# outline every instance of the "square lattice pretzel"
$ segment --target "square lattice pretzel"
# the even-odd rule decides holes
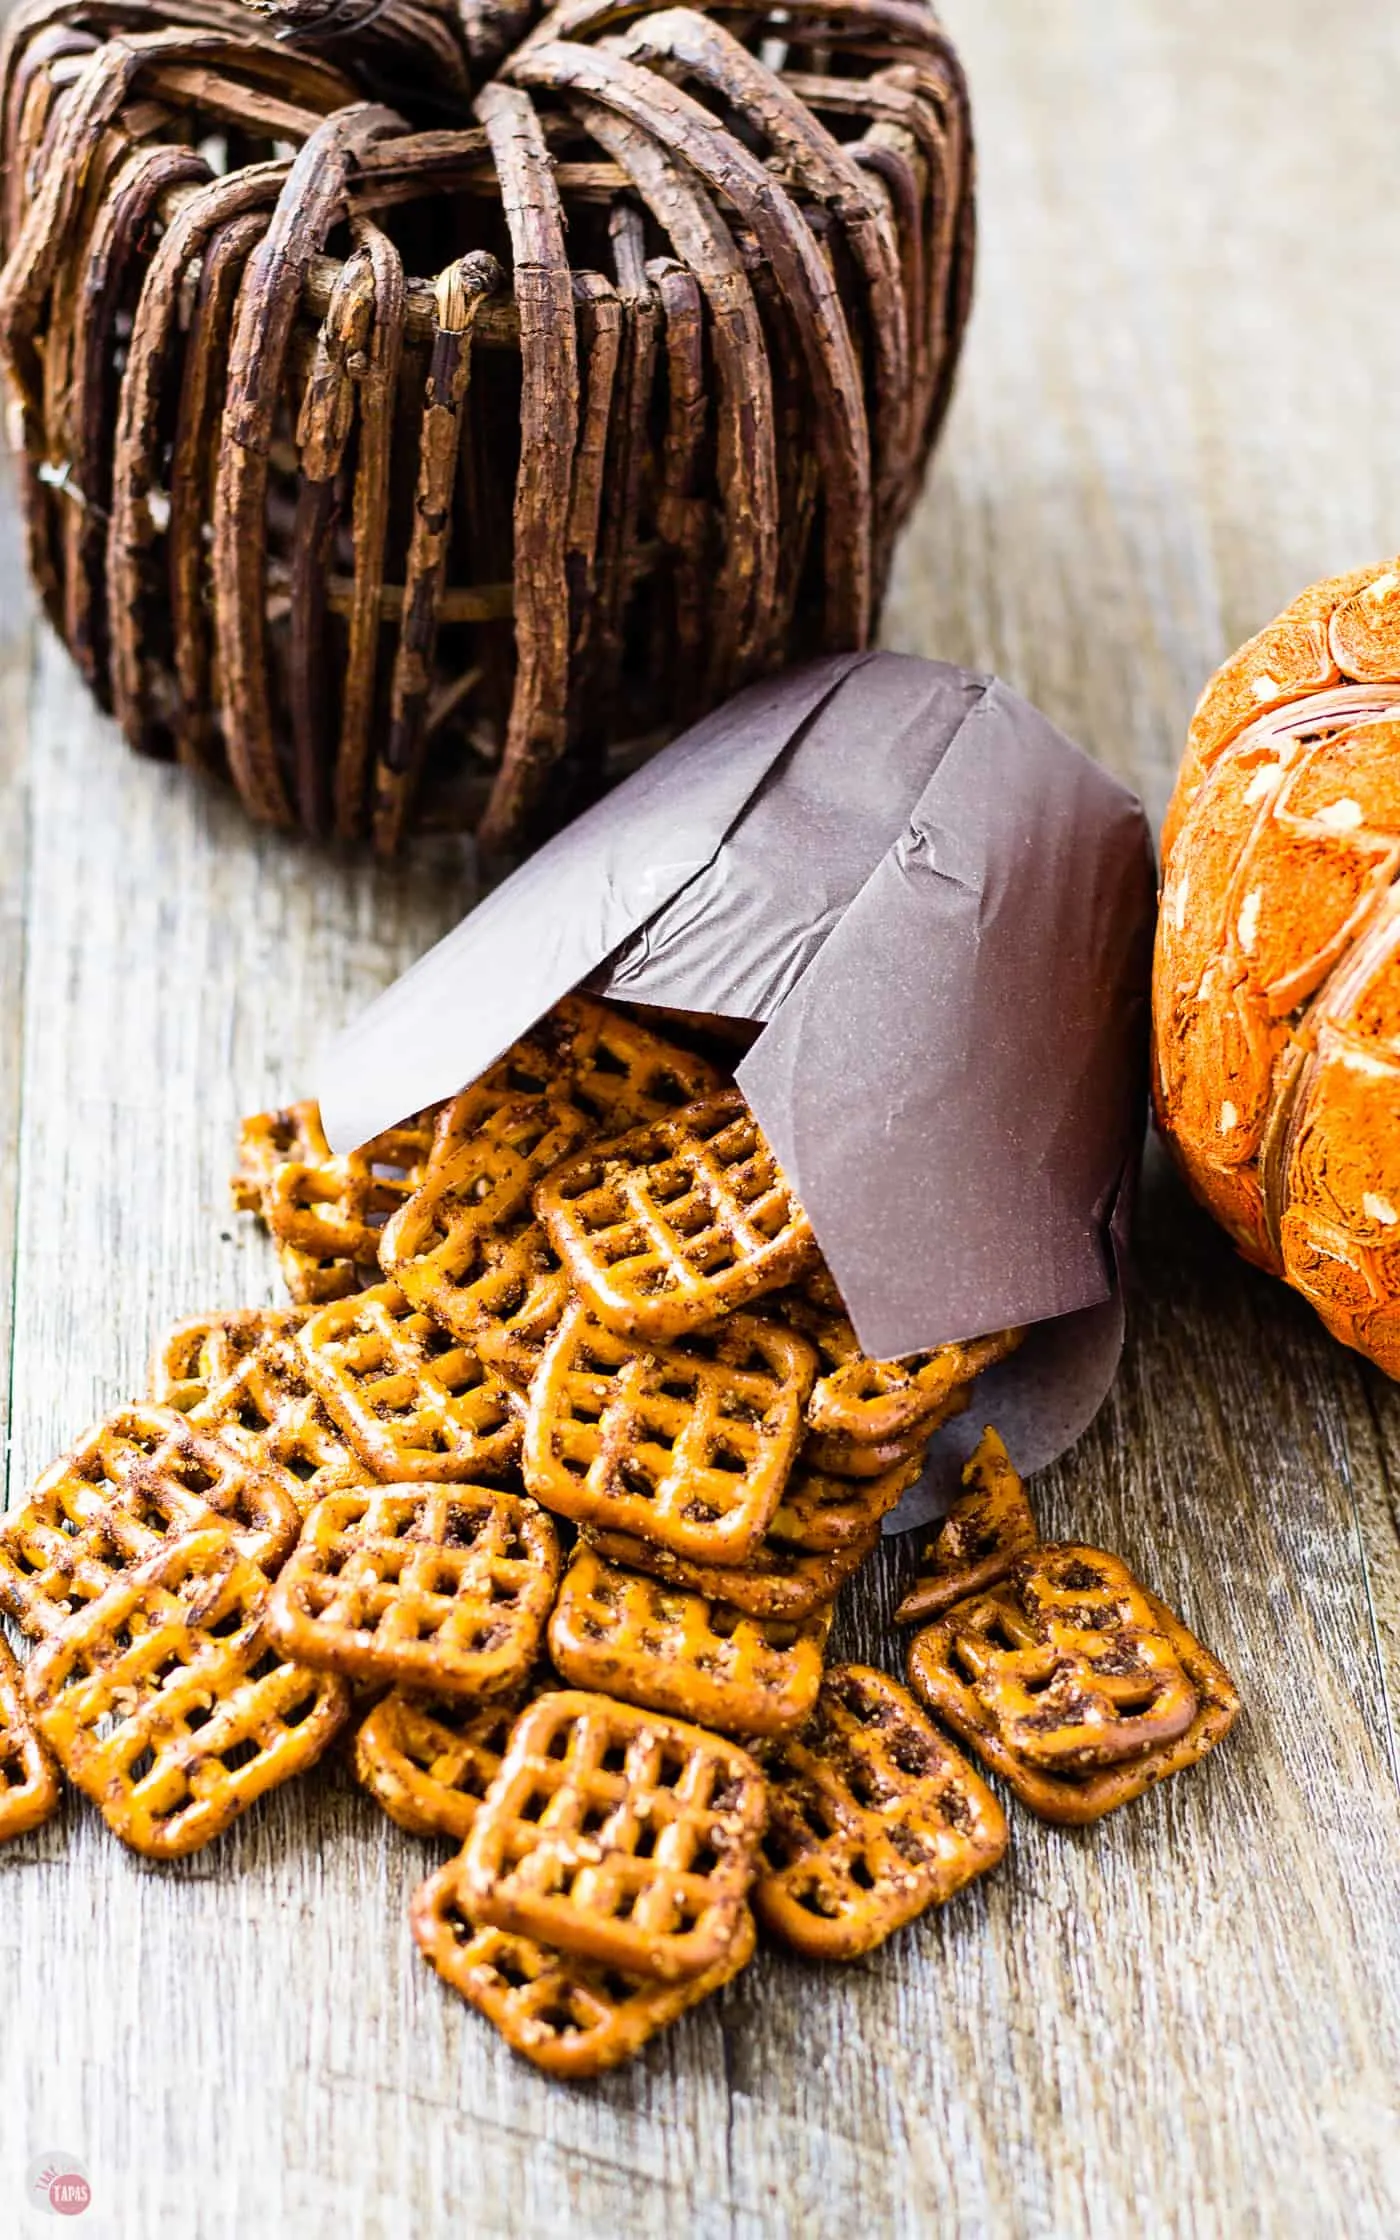
[[[221,1311],[190,1317],[173,1326],[157,1346],[150,1367],[147,1396],[152,1402],[189,1412],[230,1376],[269,1337],[294,1333],[305,1319],[306,1309],[294,1306]]]
[[[734,1941],[718,1966],[688,1981],[662,1985],[546,1948],[532,1940],[493,1928],[476,1929],[462,1905],[456,1861],[419,1886],[409,1916],[415,1942],[439,1976],[491,2022],[510,2046],[547,2074],[576,2080],[609,2071],[633,2057],[659,2031],[733,1978],[751,1959],[755,1942],[754,1919],[746,1906]]]
[[[314,1763],[346,1720],[351,1698],[343,1680],[287,1662],[268,1642],[263,1623],[269,1589],[264,1574],[241,1556],[219,1526],[186,1532],[165,1544],[37,1649],[26,1670],[24,1687],[39,1730],[71,1781],[91,1797],[119,1838],[148,1857],[183,1856],[212,1840],[262,1794]]]
[[[175,1534],[216,1524],[228,1530],[238,1551],[260,1566],[275,1569],[295,1542],[301,1519],[282,1487],[215,1436],[196,1432],[176,1410],[144,1406],[120,1410],[87,1433],[40,1477],[20,1507],[0,1519],[0,1605],[27,1633],[42,1636],[58,1629]]]
[[[723,1963],[741,1937],[767,1805],[763,1777],[750,1756],[733,1743],[663,1715],[577,1691],[544,1694],[522,1714],[460,1860],[461,1896],[473,1919],[654,1981],[673,1982],[696,1977]]]
[[[1195,1762],[1224,1737],[1240,1706],[1227,1672],[1154,1595],[1138,1584],[1117,1557],[1075,1545],[1046,1545],[1016,1563],[1002,1585],[961,1603],[914,1637],[908,1675],[917,1694],[1037,1815],[1064,1824],[1084,1824],[1135,1798],[1153,1783]]]
[[[566,1294],[556,1259],[530,1215],[530,1195],[536,1183],[585,1137],[590,1123],[573,1108],[539,1096],[484,1102],[480,1123],[453,1154],[434,1161],[424,1183],[386,1226],[379,1249],[383,1274],[401,1288],[410,1301],[467,1344],[513,1320],[525,1342],[554,1325]]]
[[[310,1514],[299,1545],[277,1579],[268,1614],[269,1635],[291,1656],[368,1681],[482,1699],[521,1687],[535,1661],[558,1581],[560,1557],[552,1521],[530,1500],[489,1488],[455,1485],[400,1485],[329,1497]]]
[[[562,1677],[576,1686],[675,1714],[698,1724],[741,1735],[772,1735],[802,1724],[817,1698],[830,1619],[829,1607],[798,1622],[756,1617],[689,1591],[619,1569],[582,1544],[567,1571],[549,1627],[550,1654]]]
[[[355,1777],[397,1824],[416,1835],[444,1835],[463,1842],[498,1771],[519,1707],[518,1695],[484,1705],[423,1696],[395,1688],[378,1703],[358,1730],[355,1746]]]
[[[648,1349],[599,1323],[584,1301],[569,1306],[531,1387],[523,1454],[525,1481],[545,1506],[578,1520],[647,1537],[697,1560],[740,1562],[757,1549],[780,1500],[801,1436],[801,1411],[816,1363],[810,1346],[784,1325],[741,1313],[678,1345]]]
[[[791,1281],[817,1261],[813,1232],[739,1090],[724,1089],[698,1100],[677,1114],[566,1159],[535,1191],[535,1207],[575,1287],[609,1328],[652,1341],[670,1340]]]
[[[444,1107],[438,1123],[434,1161],[451,1156],[472,1138],[495,1101],[528,1095],[549,1097],[582,1113],[591,1124],[612,1135],[682,1107],[717,1086],[719,1077],[707,1060],[680,1048],[615,1009],[592,998],[576,994],[565,998],[508,1050],[487,1073]]]
[[[497,1477],[514,1463],[520,1452],[523,1409],[515,1390],[483,1363],[478,1354],[414,1306],[396,1285],[387,1283],[316,1310],[300,1335],[305,1370],[324,1405],[370,1470],[382,1481],[465,1480]]]
[[[21,1671],[7,1641],[0,1635],[0,1842],[24,1834],[48,1820],[58,1808],[61,1790],[56,1766],[38,1733],[23,1692]]]
[[[372,1474],[326,1409],[313,1384],[295,1334],[270,1336],[189,1412],[188,1422],[197,1430],[215,1434],[245,1457],[250,1466],[275,1478],[302,1516],[328,1492],[369,1482]]]
[[[764,1924],[809,1958],[845,1960],[871,1951],[900,1927],[999,1862],[1009,1838],[1004,1813],[984,1781],[936,1729],[901,1685],[874,1668],[843,1664],[828,1669],[813,1717],[802,1732],[763,1751],[770,1788],[770,1819],[754,1901]]]

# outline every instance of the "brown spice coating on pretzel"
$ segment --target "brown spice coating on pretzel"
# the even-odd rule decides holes
[[[294,1307],[224,1310],[183,1318],[164,1335],[153,1352],[148,1379],[148,1398],[158,1405],[174,1407],[186,1413],[198,1405],[270,1336],[294,1333],[305,1319],[306,1309]]]
[[[342,1680],[286,1662],[271,1646],[263,1624],[269,1588],[262,1572],[242,1558],[222,1525],[180,1533],[38,1647],[25,1672],[25,1692],[41,1733],[71,1781],[91,1797],[119,1838],[147,1857],[176,1858],[206,1845],[262,1794],[315,1762],[349,1716],[350,1694]]]
[[[202,1433],[214,1433],[243,1457],[251,1469],[275,1480],[302,1517],[317,1500],[335,1489],[364,1484],[372,1474],[323,1405],[313,1385],[295,1333],[274,1333],[236,1364],[228,1376],[187,1412],[190,1426]]]
[[[801,1732],[763,1750],[762,1759],[770,1788],[770,1818],[753,1902],[765,1926],[807,1957],[843,1961],[871,1951],[893,1932],[998,1863],[1009,1839],[1004,1813],[984,1781],[936,1729],[900,1684],[874,1668],[847,1664],[828,1669],[814,1715]]]
[[[766,1814],[766,1787],[755,1761],[735,1744],[674,1718],[583,1692],[563,1691],[542,1696],[522,1714],[460,1860],[461,1898],[472,1919],[659,1982],[691,1980],[722,1964],[745,1937],[746,1904]]]
[[[1014,1563],[1037,1545],[1039,1535],[1022,1483],[998,1434],[989,1425],[962,1475],[965,1490],[929,1536],[917,1561],[915,1583],[894,1612],[896,1624],[922,1623],[1004,1579]]]
[[[874,1477],[848,1478],[815,1469],[804,1446],[771,1521],[768,1534],[772,1540],[809,1554],[830,1554],[864,1540],[919,1478],[923,1467],[923,1450]]]
[[[536,1182],[584,1138],[591,1123],[567,1101],[550,1096],[499,1091],[487,1082],[470,1090],[470,1120],[463,1119],[464,1098],[445,1109],[437,1146],[421,1186],[388,1222],[379,1241],[381,1270],[410,1300],[467,1343],[523,1313],[532,1334],[551,1310],[563,1308],[563,1286],[540,1282],[558,1271],[543,1235],[535,1242],[529,1196]]]
[[[357,1779],[399,1826],[416,1835],[441,1835],[464,1841],[497,1771],[520,1705],[516,1696],[482,1705],[395,1689],[381,1699],[362,1723],[355,1737],[354,1768]]]
[[[1039,1817],[1065,1824],[1086,1824],[1136,1797],[1157,1781],[1196,1762],[1222,1739],[1239,1711],[1239,1696],[1227,1672],[1157,1598],[1130,1580],[1140,1610],[1137,1621],[1090,1630],[1037,1607],[1038,1571],[1049,1571],[1057,1595],[1094,1592],[1088,1581],[1124,1568],[1102,1552],[1073,1546],[1049,1546],[1022,1560],[1000,1586],[960,1604],[914,1638],[909,1655],[909,1679],[915,1691]],[[1047,1695],[1061,1663],[1069,1669],[1064,1703],[1051,1702],[1039,1731],[1016,1725],[1028,1711],[1022,1683],[1027,1670],[1045,1674]],[[1146,1704],[1142,1726],[1149,1731],[1161,1681],[1174,1664],[1178,1683],[1165,1737],[1144,1742],[1134,1726],[1134,1704]],[[1193,1705],[1184,1727],[1177,1716],[1183,1687]],[[1062,1736],[1068,1744],[1063,1752],[1047,1747]]]
[[[701,1561],[743,1561],[760,1545],[784,1490],[801,1430],[801,1410],[816,1362],[808,1346],[782,1325],[740,1314],[682,1343],[650,1349],[603,1326],[582,1300],[570,1305],[531,1385],[523,1455],[525,1482],[546,1506],[579,1521],[636,1533]]]
[[[535,1209],[577,1290],[605,1324],[625,1334],[663,1343],[732,1311],[793,1280],[815,1262],[818,1248],[807,1220],[739,1090],[717,1090],[676,1114],[564,1160],[535,1190]]]
[[[41,1475],[22,1502],[0,1519],[0,1607],[31,1635],[52,1634],[107,1590],[116,1579],[177,1535],[219,1524],[246,1559],[267,1570],[277,1569],[296,1539],[300,1521],[296,1507],[275,1477],[255,1467],[217,1435],[196,1431],[177,1410],[140,1404],[119,1410],[85,1433]]]
[[[801,1724],[812,1708],[821,1682],[824,1644],[832,1622],[829,1605],[798,1621],[757,1617],[686,1589],[622,1570],[581,1542],[564,1577],[548,1631],[550,1655],[562,1678],[574,1686],[671,1713],[706,1727],[743,1736],[778,1734]]]
[[[570,1956],[497,1928],[476,1928],[462,1901],[457,1862],[450,1863],[417,1889],[412,1902],[409,1921],[416,1944],[436,1973],[491,2022],[511,2047],[548,2075],[578,2080],[610,2071],[634,2057],[657,2032],[732,1979],[751,1959],[755,1943],[754,1920],[746,1907],[729,1951],[715,1967],[688,1980],[665,1985]]]
[[[300,1349],[310,1382],[368,1472],[382,1481],[474,1481],[503,1475],[519,1458],[522,1407],[515,1391],[488,1367],[475,1349],[462,1345],[428,1316],[413,1308],[396,1285],[385,1283],[316,1310],[301,1333]]]
[[[7,1641],[0,1634],[0,1843],[26,1833],[47,1821],[58,1809],[61,1791],[57,1767],[34,1722],[23,1691],[21,1670]]]
[[[583,1537],[608,1561],[630,1571],[638,1571],[760,1618],[800,1621],[830,1602],[879,1543],[879,1520],[872,1520],[862,1534],[825,1553],[807,1553],[783,1544],[769,1535],[743,1565],[710,1565],[685,1557],[639,1536],[589,1527]]]
[[[331,1495],[310,1513],[300,1543],[279,1575],[267,1614],[268,1633],[291,1657],[359,1680],[475,1699],[499,1696],[521,1686],[534,1664],[559,1577],[560,1555],[552,1522],[532,1501],[484,1486],[409,1484]]]

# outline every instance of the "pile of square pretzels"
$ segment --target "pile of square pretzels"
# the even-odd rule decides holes
[[[312,1764],[352,1719],[356,1775],[402,1827],[463,1845],[414,1897],[412,1932],[432,1965],[542,2070],[578,2077],[613,2066],[748,1962],[761,1924],[801,1954],[838,1960],[861,1954],[998,1862],[1008,1839],[1002,1808],[947,1729],[1046,1819],[1090,1821],[1212,1748],[1238,1709],[1229,1676],[1117,1559],[1088,1547],[1042,1544],[1004,1446],[988,1431],[896,1617],[918,1625],[906,1688],[874,1667],[823,1664],[833,1600],[922,1466],[929,1439],[1018,1335],[1004,1333],[893,1363],[863,1356],[804,1215],[738,1090],[703,1056],[588,998],[571,997],[453,1101],[343,1158],[330,1154],[313,1105],[246,1122],[234,1194],[272,1228],[295,1305],[195,1317],[158,1348],[149,1397],[114,1414],[69,1449],[0,1526],[0,1607],[37,1644],[23,1673],[0,1645],[0,1835],[34,1826],[57,1807],[60,1767],[129,1845],[158,1859],[198,1849],[265,1791]]]

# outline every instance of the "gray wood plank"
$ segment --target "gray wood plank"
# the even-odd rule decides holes
[[[1051,1832],[1018,1813],[1005,1869],[865,1963],[838,1972],[767,1957],[623,2074],[586,2090],[551,2086],[521,2068],[413,1957],[403,1909],[436,1851],[399,1833],[332,1767],[284,1793],[182,1868],[142,1867],[81,1808],[0,1856],[0,2230],[39,2147],[81,2154],[95,2184],[86,2232],[382,2240],[408,2233],[734,2236],[958,2233],[960,2240],[1117,2240],[1123,2233],[1388,2237],[1400,2224],[1400,1817],[1395,1746],[1400,1658],[1400,1397],[1327,1339],[1300,1303],[1236,1262],[1155,1157],[1144,1194],[1140,1278],[1123,1377],[1098,1426],[1034,1491],[1049,1527],[1123,1549],[1237,1671],[1247,1715],[1212,1763],[1083,1836]],[[968,363],[943,453],[899,561],[887,641],[998,668],[1162,808],[1189,707],[1212,663],[1312,576],[1384,554],[1400,520],[1400,454],[1383,436],[1400,369],[1400,316],[1386,293],[1400,28],[1381,0],[1339,0],[1322,39],[1305,0],[946,2],[972,73],[983,147],[985,251]],[[452,919],[467,892],[459,851],[431,846],[400,876],[253,833],[217,794],[127,759],[46,640],[28,739],[0,649],[0,1125],[23,1114],[20,1156],[0,1159],[0,1327],[13,1309],[14,1489],[95,1412],[137,1387],[155,1330],[198,1305],[273,1295],[270,1251],[227,1211],[224,1181],[237,1114],[299,1090],[318,1037]],[[843,1639],[891,1666],[902,1650],[885,1620],[909,1556],[890,1548],[848,1602]]]

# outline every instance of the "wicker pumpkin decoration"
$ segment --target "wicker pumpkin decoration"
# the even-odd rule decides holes
[[[1400,1377],[1400,561],[1315,585],[1236,655],[1209,684],[1196,712],[1164,836],[1164,878],[1154,980],[1157,1114],[1193,1188],[1253,1262],[1284,1276],[1311,1300],[1332,1333]]]
[[[134,748],[228,775],[255,818],[395,848],[413,823],[477,830],[486,846],[517,849],[738,685],[800,656],[863,645],[949,394],[967,308],[973,248],[972,152],[964,82],[952,49],[923,0],[817,0],[645,11],[632,0],[567,0],[544,18],[514,0],[380,0],[362,7],[282,0],[259,16],[232,0],[19,0],[1,47],[0,344],[18,405],[30,565],[50,619]]]

